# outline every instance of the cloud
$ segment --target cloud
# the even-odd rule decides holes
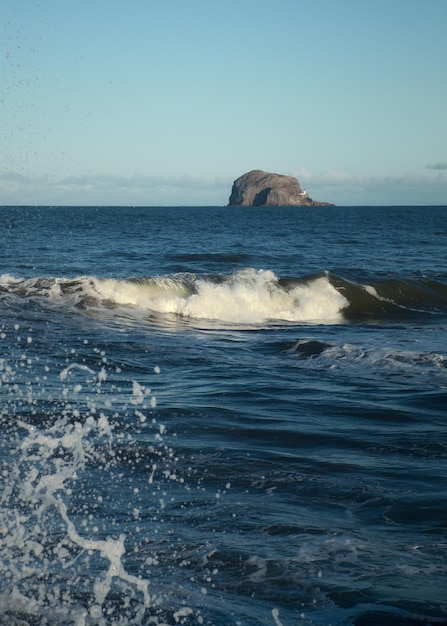
[[[319,173],[312,173],[298,178],[301,185],[306,187],[310,196],[316,200],[332,202],[339,205],[447,205],[447,172],[441,171],[438,177],[426,175],[379,176],[353,175],[344,171],[324,171]]]
[[[0,176],[0,204],[59,205],[162,205],[222,205],[226,203],[232,182],[228,179],[217,177],[213,179],[189,176],[161,176],[137,174],[130,176],[107,175],[101,174],[95,175],[91,174],[65,177],[57,179],[44,176],[23,176],[14,172],[2,172]]]
[[[36,181],[31,177],[19,174],[20,173],[9,171],[0,172],[0,183],[9,184],[14,184],[25,185],[32,184]]]
[[[101,188],[128,190],[154,190],[185,189],[196,190],[227,187],[229,182],[221,178],[217,178],[212,180],[198,177],[186,176],[173,176],[167,177],[136,174],[128,177],[115,175],[82,175],[64,178],[54,182],[55,187],[59,188],[74,189],[72,188],[83,189]]]
[[[438,171],[442,171],[447,170],[447,162],[438,162],[438,163],[427,165],[426,168],[429,169]]]
[[[14,172],[1,172],[0,177],[0,205],[88,205],[101,206],[108,205],[123,206],[127,205],[144,206],[223,206],[227,204],[233,179],[222,177],[211,178],[188,176],[162,176],[138,174],[127,176],[94,174],[71,176],[57,179],[44,176],[36,177],[25,176]],[[439,168],[436,176],[431,175],[379,176],[353,175],[350,171],[338,170],[311,172],[304,169],[294,170],[293,174],[314,200],[330,202],[339,205],[447,205],[447,166],[446,170]]]

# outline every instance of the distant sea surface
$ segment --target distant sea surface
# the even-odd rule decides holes
[[[220,208],[216,207],[0,207],[0,624],[11,626],[201,625],[206,626],[422,626],[447,624],[447,207]]]

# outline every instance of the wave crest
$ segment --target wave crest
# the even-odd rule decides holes
[[[170,278],[162,277],[143,281],[95,280],[95,288],[102,300],[119,305],[129,305],[158,313],[167,313],[195,319],[205,319],[240,324],[257,324],[278,321],[303,322],[328,322],[342,321],[342,311],[348,304],[346,298],[332,285],[327,276],[323,276],[298,283],[291,287],[284,287],[272,271],[265,270],[245,269],[226,277],[186,277]]]
[[[447,287],[444,283],[420,278],[407,281],[395,279],[373,281],[367,285],[346,280],[324,271],[316,276],[288,279],[280,278],[271,270],[247,268],[229,275],[181,274],[130,279],[100,278],[85,276],[70,278],[53,277],[21,279],[6,274],[0,277],[0,300],[19,298],[26,298],[46,307],[61,307],[106,313],[117,309],[125,317],[168,319],[175,317],[194,322],[207,320],[215,324],[257,325],[288,322],[303,323],[333,324],[349,320],[391,320],[444,313],[447,308]]]

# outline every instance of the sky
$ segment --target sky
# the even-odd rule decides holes
[[[257,169],[295,176],[313,199],[344,205],[447,205],[447,0],[75,0],[2,0],[0,7],[0,205],[129,205],[152,206],[227,205],[233,181],[248,170]]]

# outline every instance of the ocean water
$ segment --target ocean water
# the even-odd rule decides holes
[[[447,624],[447,207],[227,208],[1,207],[0,218],[0,624],[15,626],[204,625],[231,626],[414,626]]]

